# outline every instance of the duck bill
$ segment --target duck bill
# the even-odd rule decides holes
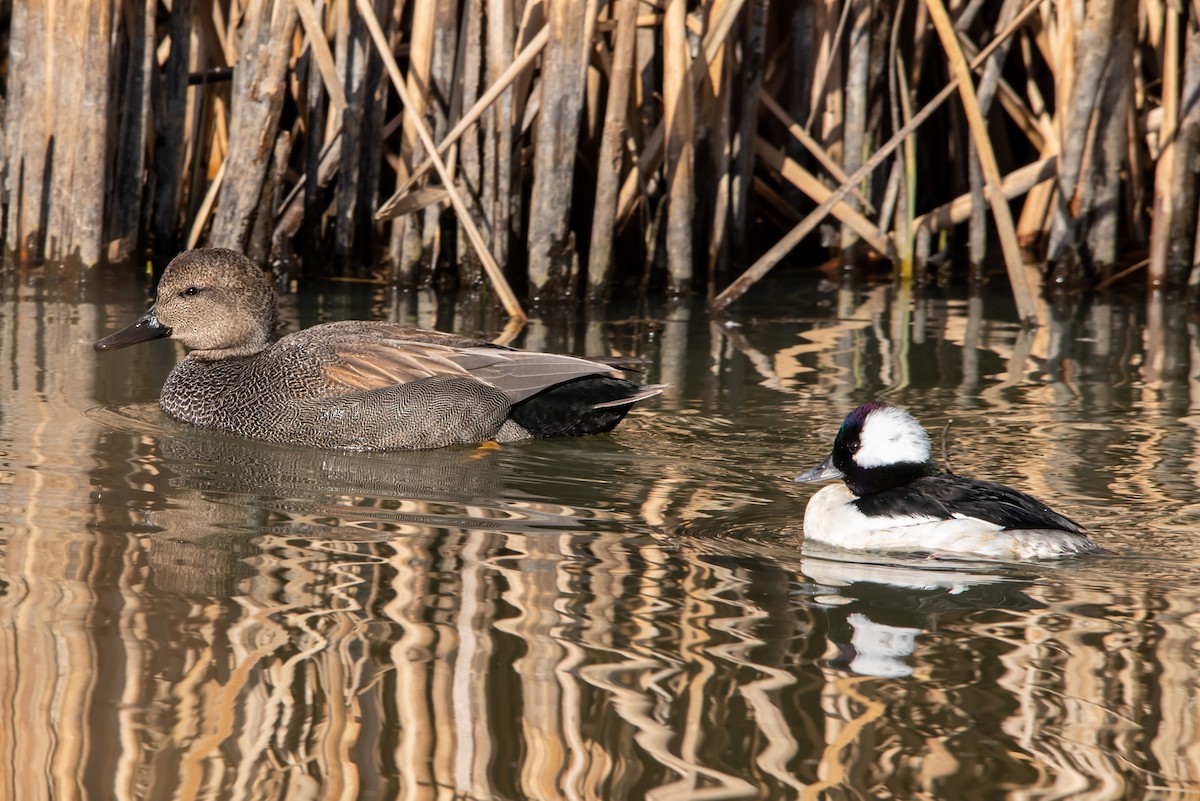
[[[137,343],[170,336],[172,332],[171,328],[160,323],[157,317],[155,308],[152,307],[129,326],[94,343],[94,350],[101,351],[120,349]]]
[[[805,483],[825,481],[845,478],[845,474],[833,465],[832,454],[815,467],[795,477],[795,483]]]

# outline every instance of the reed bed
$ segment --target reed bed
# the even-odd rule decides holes
[[[1152,289],[1200,288],[1196,177],[1200,131],[1200,12],[1194,4],[1156,0],[938,0],[782,2],[730,0],[174,0],[160,4],[84,3],[84,12],[68,14],[54,2],[13,4],[9,13],[3,142],[5,250],[11,261],[97,263],[150,256],[158,266],[180,249],[201,244],[232,247],[304,277],[346,275],[416,285],[488,287],[513,318],[524,318],[523,302],[552,306],[582,298],[602,302],[614,292],[706,293],[713,309],[724,309],[780,263],[886,264],[905,280],[947,272],[973,278],[1002,263],[1022,319],[1042,321],[1046,282],[1083,289],[1144,277]]]

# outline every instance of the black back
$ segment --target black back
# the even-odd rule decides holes
[[[1054,511],[1033,497],[1014,489],[997,483],[947,474],[920,477],[902,485],[861,497],[853,503],[866,516],[885,516],[907,515],[951,519],[957,515],[976,518],[1010,529],[1059,530],[1086,535],[1085,530],[1073,520]]]

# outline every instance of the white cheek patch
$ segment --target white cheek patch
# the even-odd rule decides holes
[[[931,448],[928,436],[917,420],[903,410],[893,407],[886,407],[871,412],[866,418],[859,438],[860,448],[853,458],[860,467],[869,468],[901,463],[923,463],[930,460]]]

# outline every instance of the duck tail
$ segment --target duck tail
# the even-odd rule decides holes
[[[612,408],[631,405],[639,401],[644,400],[662,393],[669,385],[665,384],[657,384],[655,385],[642,385],[641,389],[636,393],[625,397],[593,403],[589,408],[593,410]]]
[[[663,386],[639,384],[628,380],[599,375],[592,375],[555,385],[532,397],[513,406],[508,416],[536,438],[589,435],[611,431],[625,416],[634,403],[660,393]]]

